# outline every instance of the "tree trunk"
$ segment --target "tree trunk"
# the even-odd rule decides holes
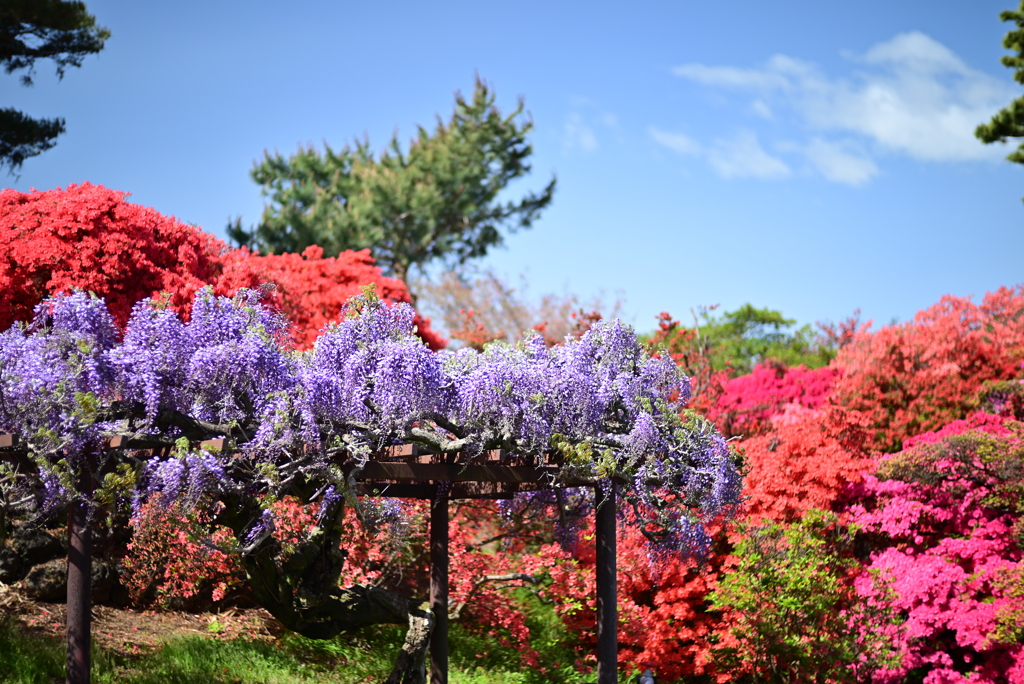
[[[391,673],[385,684],[426,684],[426,669],[425,664],[427,648],[430,644],[431,635],[434,624],[434,616],[430,609],[429,601],[425,601],[416,606],[409,609],[409,626],[404,643]]]
[[[408,281],[409,273],[408,265],[397,261],[395,261],[392,266],[392,273],[394,278],[400,280],[406,285],[410,300],[411,305],[415,308],[417,307],[418,299],[417,295],[412,290]]]

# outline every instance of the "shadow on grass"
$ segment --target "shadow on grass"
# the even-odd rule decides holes
[[[21,634],[11,620],[6,617],[0,620],[0,681],[9,682],[13,684],[51,684],[55,678],[63,678],[65,662],[62,640],[43,636],[29,636]]]

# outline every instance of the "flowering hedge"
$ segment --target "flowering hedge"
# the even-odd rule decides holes
[[[903,451],[881,459],[875,474],[866,477],[864,503],[853,506],[853,522],[870,535],[876,548],[867,567],[891,579],[892,593],[886,600],[906,616],[902,664],[878,674],[878,681],[900,682],[913,670],[928,672],[927,682],[1024,682],[1024,645],[1020,642],[1024,600],[1024,566],[1022,562],[1024,498],[1024,424],[1005,419],[996,422],[990,416],[962,422],[916,442]],[[872,587],[860,587],[867,596],[874,596]]]
[[[977,393],[987,381],[1008,380],[1018,376],[1024,359],[1024,287],[1011,288],[1004,287],[986,295],[979,305],[966,298],[946,296],[939,303],[917,314],[913,320],[904,324],[886,326],[875,332],[863,332],[839,352],[834,364],[842,373],[831,396],[834,404],[864,413],[872,432],[872,446],[879,451],[897,451],[906,438],[939,428],[951,421],[962,418],[975,407]]]
[[[826,652],[810,647],[824,632],[796,622],[784,628],[774,598],[807,615],[824,605],[836,606],[858,621],[835,625],[829,645],[848,649],[846,657],[830,650],[829,667],[834,681],[1022,682],[1019,626],[1024,615],[1021,550],[1024,545],[1019,467],[1021,400],[1024,394],[1023,288],[1003,288],[977,303],[949,296],[908,323],[872,331],[852,325],[837,358],[826,368],[810,371],[768,362],[735,379],[712,372],[694,345],[682,345],[677,361],[706,373],[694,401],[727,434],[744,436],[735,442],[746,463],[743,528],[720,533],[703,570],[630,552],[631,531],[620,529],[620,570],[633,590],[621,591],[623,650],[636,662],[652,662],[662,678],[703,676],[723,682],[771,677],[772,663],[792,674]],[[584,539],[582,548],[555,562],[550,589],[571,631],[586,634],[586,583],[593,556]],[[821,563],[814,572],[837,568],[818,582],[805,582],[759,560],[767,551],[772,558]],[[823,535],[806,521],[834,514],[835,535]],[[682,333],[663,315],[662,338]],[[713,597],[721,612],[709,612]],[[898,453],[882,457],[879,449]]]

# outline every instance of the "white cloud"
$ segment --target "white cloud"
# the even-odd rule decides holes
[[[872,47],[863,57],[864,62],[876,64],[886,64],[899,68],[911,68],[918,71],[930,71],[938,74],[945,71],[955,72],[969,77],[974,72],[954,53],[943,45],[920,32],[915,31],[899,34],[890,40]]]
[[[726,179],[741,178],[775,179],[790,176],[790,168],[784,161],[771,155],[765,151],[752,131],[740,131],[733,139],[717,139],[707,148],[684,134],[663,131],[651,125],[647,130],[655,142],[681,155],[705,158],[718,175]]]
[[[848,145],[826,141],[815,137],[803,150],[808,160],[822,176],[831,181],[856,186],[863,184],[879,173],[878,167],[873,161],[865,156],[851,152]]]
[[[648,132],[656,142],[669,149],[680,154],[691,155],[697,155],[702,152],[702,148],[700,144],[683,134],[662,131],[654,126],[649,126]]]
[[[749,177],[763,179],[775,179],[789,176],[791,172],[789,166],[780,159],[770,155],[762,148],[755,134],[750,131],[742,131],[732,140],[717,140],[707,154],[709,163],[722,178],[730,178]]]
[[[751,107],[755,114],[765,119],[771,120],[773,118],[771,108],[762,100],[758,99],[752,103]]]
[[[568,115],[563,130],[563,147],[566,149],[572,149],[578,147],[585,151],[592,151],[597,149],[598,145],[596,136],[593,129],[583,121],[582,117],[577,113],[573,112]]]
[[[700,64],[687,64],[676,67],[671,71],[676,75],[708,85],[746,89],[756,89],[767,90],[786,87],[787,83],[786,79],[781,75],[764,70],[750,69],[743,69],[732,67],[713,67]]]
[[[605,134],[617,131],[619,127],[618,117],[612,112],[604,111],[599,109],[596,104],[584,98],[575,97],[571,100],[576,109],[566,116],[562,132],[562,140],[563,152],[578,148],[588,153],[597,150],[599,146],[598,137],[599,131]]]
[[[807,156],[823,175],[839,182],[859,184],[878,172],[871,158],[850,155],[843,146],[825,141],[821,135],[831,132],[857,137],[881,151],[890,151],[929,161],[957,161],[1000,157],[1006,152],[997,146],[984,146],[972,136],[974,128],[1016,96],[1014,85],[968,67],[954,52],[921,32],[909,32],[873,46],[863,55],[849,58],[857,70],[851,76],[830,78],[813,64],[782,55],[773,56],[763,67],[754,69],[688,64],[673,68],[674,74],[711,87],[748,92],[757,97],[751,107],[762,117],[768,111],[778,121],[780,112],[791,112],[810,138],[805,144]]]

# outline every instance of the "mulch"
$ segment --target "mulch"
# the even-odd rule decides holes
[[[93,606],[92,636],[95,642],[104,650],[128,656],[145,653],[176,637],[196,635],[224,640],[243,638],[262,641],[272,641],[284,629],[269,613],[261,609],[231,609],[218,613],[194,613],[148,610],[123,609],[106,606]],[[66,616],[66,605],[58,603],[36,602],[24,595],[17,586],[0,584],[0,616],[14,618],[22,631],[35,634],[61,637],[65,634]]]

